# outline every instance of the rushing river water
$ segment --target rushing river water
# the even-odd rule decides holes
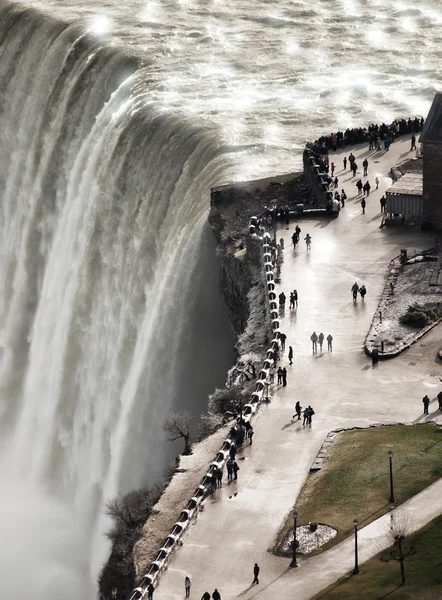
[[[102,533],[108,524],[101,515],[108,498],[159,477],[167,461],[160,423],[170,408],[187,406],[197,415],[208,392],[221,382],[232,357],[232,342],[217,289],[214,247],[205,223],[211,184],[298,169],[305,140],[341,128],[426,113],[441,76],[442,9],[436,0],[389,2],[382,0],[282,1],[211,0],[74,2],[31,0],[23,5],[0,4],[0,175],[1,213],[0,382],[2,450],[0,526],[11,542],[0,553],[3,598],[22,600],[16,581],[26,573],[33,599],[84,600],[93,596],[93,582],[107,550]]]
[[[143,76],[149,101],[160,104],[165,111],[178,112],[208,126],[215,124],[224,142],[243,154],[236,161],[233,178],[246,179],[252,176],[288,171],[300,166],[300,152],[306,140],[333,129],[364,125],[372,121],[391,121],[397,116],[426,114],[440,80],[442,51],[442,8],[438,0],[405,0],[386,2],[382,0],[283,0],[277,3],[263,0],[129,0],[125,2],[64,2],[49,0],[32,4],[52,9],[66,19],[81,18],[87,27],[105,40],[140,54],[146,62]]]

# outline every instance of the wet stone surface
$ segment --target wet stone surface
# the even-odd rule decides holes
[[[309,524],[297,526],[297,538],[298,546],[297,553],[306,555],[311,553],[325,544],[337,535],[337,530],[330,526],[318,524],[316,530],[313,532]],[[293,551],[293,530],[290,530],[278,548],[279,552],[284,554],[291,555]]]

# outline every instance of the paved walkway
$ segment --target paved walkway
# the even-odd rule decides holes
[[[364,216],[356,195],[355,179],[341,171],[343,153],[334,154],[340,190],[344,187],[349,198],[338,219],[299,221],[303,239],[307,231],[312,237],[312,249],[308,254],[303,241],[294,252],[290,240],[295,224],[277,234],[284,237],[286,250],[279,291],[289,292],[295,287],[300,295],[297,312],[286,310],[281,327],[295,351],[293,367],[283,356],[282,363],[288,368],[288,386],[277,390],[269,405],[261,407],[253,422],[255,431],[253,446],[246,447],[240,456],[238,481],[225,486],[206,501],[204,509],[165,573],[155,594],[156,599],[173,600],[184,597],[184,575],[189,575],[193,581],[191,597],[199,599],[206,590],[212,592],[216,586],[224,600],[254,598],[286,600],[306,600],[352,568],[352,539],[348,540],[320,556],[301,560],[301,569],[288,569],[289,560],[267,553],[285,517],[292,507],[326,434],[337,427],[364,426],[374,423],[416,422],[423,420],[421,399],[426,392],[433,399],[440,389],[439,375],[442,371],[434,358],[441,342],[439,327],[399,358],[373,366],[363,352],[363,343],[382,290],[388,262],[402,248],[423,248],[429,246],[429,235],[411,228],[380,229],[380,196],[390,184],[388,173],[391,166],[409,154],[409,140],[394,143],[389,153],[372,156],[365,147],[355,152],[360,167],[368,155],[370,181],[373,189],[376,174],[381,180],[379,190],[370,194]],[[376,553],[382,543],[377,536],[385,518],[361,530],[361,563]],[[311,429],[290,421],[296,399],[304,406],[311,404],[316,412]],[[313,330],[334,336],[333,351],[312,355],[310,337]],[[420,513],[419,527],[442,510],[442,494],[438,490]],[[367,287],[366,303],[353,303],[350,288],[355,280]],[[254,562],[261,566],[260,585],[251,587]],[[442,420],[435,401],[431,403],[429,419]],[[349,516],[350,524],[355,517],[362,521],[364,516],[362,507],[361,514]]]

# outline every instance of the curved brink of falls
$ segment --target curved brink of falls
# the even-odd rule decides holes
[[[176,374],[181,372],[179,351],[192,331],[192,309],[199,295],[194,264],[199,264],[209,273],[215,269],[211,260],[200,261],[210,239],[202,226],[207,208],[208,189],[222,177],[224,158],[215,137],[149,103],[147,87],[138,83],[137,62],[117,49],[105,47],[75,27],[15,5],[2,4],[0,11],[0,254],[0,421],[3,459],[0,469],[5,491],[1,500],[0,525],[12,543],[0,560],[2,567],[2,596],[16,598],[18,576],[34,582],[33,599],[90,598],[99,563],[105,558],[103,505],[113,495],[161,476],[165,463],[163,434],[159,425],[171,406],[191,402],[192,379],[207,365],[199,365],[180,382]],[[200,393],[205,395],[226,366],[230,338],[223,336],[220,365],[207,372],[214,377]],[[216,310],[218,300],[210,296],[202,299]],[[209,364],[216,355],[216,345],[207,358]]]

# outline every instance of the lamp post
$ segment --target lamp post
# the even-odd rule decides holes
[[[392,462],[392,458],[393,454],[391,450],[388,453],[389,458],[390,476],[390,497],[389,502],[392,504],[396,503],[395,502],[394,492],[393,483],[393,477]]]
[[[274,234],[274,238],[275,250],[276,252],[276,248],[277,242],[276,243],[277,236],[276,238],[277,220],[277,204],[276,200],[274,200],[273,213],[273,220]]]
[[[291,568],[299,566],[297,560],[296,555],[297,541],[296,537],[297,529],[297,523],[298,513],[295,509],[293,513],[294,523],[294,528],[293,533],[294,531],[293,552],[293,556],[290,565]]]
[[[355,575],[360,573],[358,562],[358,543],[357,539],[358,527],[358,523],[357,519],[354,519],[353,525],[354,524],[355,545],[355,565],[353,570],[353,574]]]

